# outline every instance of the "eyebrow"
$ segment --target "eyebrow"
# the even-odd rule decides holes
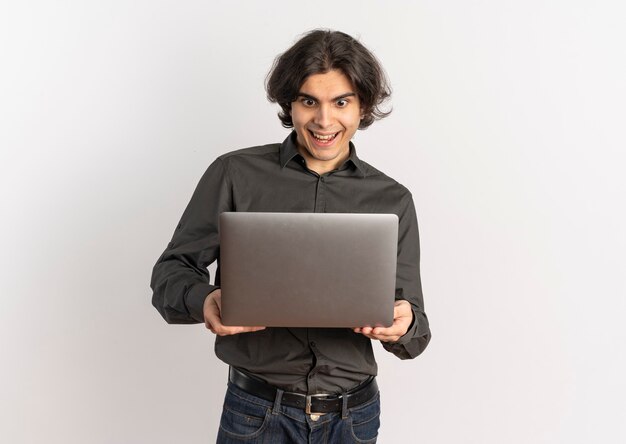
[[[335,101],[349,97],[356,96],[356,93],[352,92],[348,92],[331,99],[331,101]],[[311,95],[301,92],[299,92],[297,97],[300,97],[313,100],[319,102],[319,99]]]

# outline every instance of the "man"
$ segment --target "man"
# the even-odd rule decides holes
[[[351,140],[357,129],[364,129],[386,114],[378,108],[390,94],[384,72],[375,57],[358,41],[341,32],[316,30],[307,34],[276,59],[265,85],[269,100],[281,106],[279,117],[284,127],[295,129],[282,143],[249,148],[222,155],[211,165],[201,179],[166,249],[154,267],[151,285],[154,291],[153,303],[168,323],[203,323],[216,335],[215,350],[218,357],[231,367],[217,442],[339,442],[375,442],[379,425],[380,400],[375,379],[377,368],[370,339],[380,340],[384,348],[402,359],[412,359],[424,350],[430,339],[428,320],[424,312],[419,269],[419,242],[416,215],[410,191],[358,158]],[[398,262],[393,326],[386,328],[356,327],[352,329],[235,327],[222,325],[220,315],[219,266],[214,285],[210,284],[207,266],[219,257],[218,216],[224,211],[393,213],[399,216]]]

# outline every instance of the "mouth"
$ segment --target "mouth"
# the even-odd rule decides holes
[[[308,131],[312,138],[312,139],[316,145],[323,146],[327,146],[332,145],[337,136],[340,132],[331,133],[323,134],[325,133],[320,133],[309,130]]]

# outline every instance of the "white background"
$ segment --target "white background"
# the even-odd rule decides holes
[[[266,102],[262,83],[272,61],[305,31],[317,27],[337,28],[358,37],[382,60],[394,89],[392,116],[355,136],[359,155],[412,190],[421,228],[424,295],[434,337],[425,353],[413,361],[400,361],[377,345],[383,401],[381,443],[626,443],[625,270],[625,192],[626,52],[622,2],[512,0],[395,2],[91,1],[5,1],[0,8],[0,198],[2,250],[0,257],[0,439],[7,443],[213,443],[225,387],[227,367],[213,356],[213,337],[202,325],[168,326],[151,305],[150,275],[202,173],[219,153],[248,146],[282,141],[287,133],[276,117],[277,107]]]

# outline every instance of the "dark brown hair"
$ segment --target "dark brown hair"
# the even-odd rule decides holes
[[[391,90],[382,67],[374,55],[354,38],[342,32],[318,29],[309,32],[285,52],[276,58],[266,80],[267,97],[270,102],[278,103],[282,109],[277,115],[286,129],[294,126],[291,116],[291,103],[296,100],[300,88],[308,76],[338,70],[345,74],[356,90],[362,109],[363,117],[360,122],[359,129],[365,129],[378,119],[386,117],[391,111],[382,111],[379,106],[391,95]]]

